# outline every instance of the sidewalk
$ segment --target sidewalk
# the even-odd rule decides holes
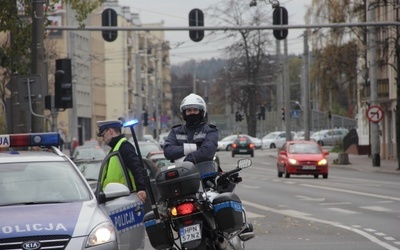
[[[338,164],[334,163],[334,159],[338,159],[338,153],[329,152],[331,153],[326,157],[329,161],[329,167],[334,167],[349,168],[361,171],[374,173],[372,172],[383,172],[387,173],[400,174],[400,170],[397,170],[398,166],[398,162],[395,160],[381,160],[380,167],[372,166],[372,159],[367,155],[357,155],[349,154],[348,156],[349,160],[349,164]]]

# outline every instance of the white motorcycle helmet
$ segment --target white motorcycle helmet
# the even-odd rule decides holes
[[[191,93],[183,99],[180,105],[180,110],[183,115],[186,113],[184,111],[188,108],[196,108],[203,112],[203,117],[207,116],[206,115],[207,110],[205,102],[203,98],[198,95]]]

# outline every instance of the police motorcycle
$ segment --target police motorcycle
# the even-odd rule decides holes
[[[156,176],[155,185],[162,199],[153,210],[145,214],[144,219],[145,228],[151,244],[154,249],[245,249],[244,242],[254,237],[252,225],[247,221],[246,213],[238,196],[233,192],[235,187],[242,179],[239,175],[240,171],[252,165],[251,159],[240,159],[235,169],[226,172],[216,171],[215,163],[207,162],[195,165],[190,162],[178,162],[170,166],[162,167]]]

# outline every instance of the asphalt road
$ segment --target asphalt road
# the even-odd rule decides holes
[[[398,228],[400,213],[400,187],[399,176],[389,173],[356,171],[352,168],[346,168],[331,165],[328,179],[315,179],[311,176],[292,176],[288,179],[277,177],[276,166],[276,150],[257,150],[251,167],[241,172],[244,181],[239,184],[235,191],[241,198],[249,219],[253,224],[257,236],[246,243],[246,249],[270,249],[279,250],[294,249],[321,250],[356,249],[371,250],[388,249],[392,250],[400,249],[400,232]],[[238,156],[232,158],[230,152],[219,152],[222,168],[228,170],[234,167],[236,162],[242,157]],[[152,249],[147,239],[145,249]]]

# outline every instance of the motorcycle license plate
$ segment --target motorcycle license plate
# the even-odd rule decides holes
[[[179,229],[180,237],[182,243],[188,242],[196,240],[201,239],[201,231],[200,224],[195,224],[193,225],[188,226],[181,228]]]

